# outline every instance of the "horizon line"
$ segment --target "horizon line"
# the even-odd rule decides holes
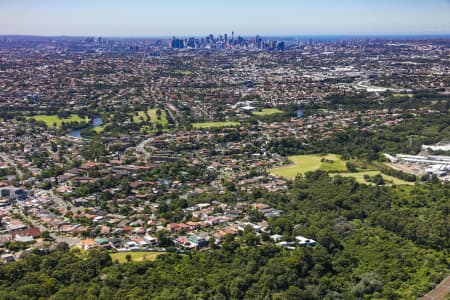
[[[365,34],[357,33],[344,33],[322,34],[262,34],[258,33],[252,34],[235,34],[235,37],[254,37],[258,36],[263,37],[280,37],[284,38],[321,37],[372,37],[443,37],[450,38],[450,32],[448,33],[369,33]],[[24,33],[16,34],[8,34],[0,33],[0,37],[47,37],[61,38],[65,37],[70,38],[86,38],[91,37],[114,38],[134,38],[145,39],[166,38],[170,39],[174,37],[180,38],[185,37],[205,37],[210,35],[208,34],[187,34],[151,35],[146,36],[140,35],[111,35],[91,34],[87,35],[81,34],[82,35],[62,34],[28,34]],[[212,34],[216,37],[220,35],[229,34],[226,32],[224,33],[220,33]]]

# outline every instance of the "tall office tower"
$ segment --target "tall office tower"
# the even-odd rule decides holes
[[[280,42],[279,42],[277,46],[277,50],[282,51],[284,51],[285,47],[285,43],[286,42],[282,41]]]
[[[244,41],[244,39],[240,36],[239,35],[237,39],[239,46],[242,46]]]
[[[188,47],[192,48],[196,48],[195,45],[195,40],[192,36],[191,38],[189,38],[187,45]]]
[[[173,37],[171,44],[172,48],[175,49],[180,49],[184,48],[185,43],[184,43],[183,39],[179,39],[175,37]]]
[[[258,49],[262,49],[262,38],[258,35],[257,35],[255,40],[256,48]]]

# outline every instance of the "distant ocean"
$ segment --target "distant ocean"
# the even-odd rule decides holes
[[[332,41],[355,40],[418,40],[441,39],[450,39],[450,34],[446,34],[444,35],[305,35],[275,36],[262,36],[263,39],[270,40],[300,41]]]
[[[263,40],[294,41],[309,41],[324,42],[358,40],[419,40],[442,39],[450,39],[450,34],[433,35],[429,34],[427,35],[260,35]],[[68,40],[73,39],[83,39],[89,36],[59,36],[19,35],[0,35],[0,38],[19,39],[23,40],[26,39],[32,40],[49,39],[47,38]],[[153,36],[144,37],[120,36],[115,37],[109,36],[104,36],[105,39],[141,40],[152,39],[162,39],[164,40],[173,38],[170,36],[159,36],[161,37]],[[256,35],[242,35],[243,38],[248,39],[254,39]],[[194,35],[192,37],[201,38],[204,36]]]

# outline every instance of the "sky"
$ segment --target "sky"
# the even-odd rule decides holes
[[[0,0],[0,34],[53,35],[85,36],[140,37],[182,36],[216,34],[234,31],[235,34],[246,35],[401,35],[450,34],[450,0],[221,0],[44,0]]]

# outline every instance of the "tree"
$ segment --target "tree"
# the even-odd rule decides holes
[[[357,168],[356,165],[350,162],[346,162],[346,166],[349,172],[357,172]]]
[[[46,240],[49,240],[51,238],[50,233],[49,231],[45,230],[46,231],[42,231],[40,235],[40,237]]]
[[[357,284],[353,286],[351,290],[354,295],[358,297],[362,297],[366,294],[372,294],[376,291],[380,291],[382,288],[382,282],[378,279],[376,274],[372,273],[365,273],[361,275],[360,276],[360,280]]]
[[[377,185],[384,185],[385,183],[384,179],[383,179],[382,175],[378,174],[376,175],[372,178],[372,182],[376,184]]]
[[[163,127],[161,123],[157,123],[156,126],[157,133],[162,133],[163,129]]]
[[[259,238],[254,232],[252,227],[248,225],[244,228],[244,230],[242,238],[243,242],[249,246],[255,246],[259,244]]]
[[[58,242],[55,247],[58,251],[65,252],[69,250],[69,246],[68,243],[64,242]]]
[[[162,120],[161,119],[162,112],[161,109],[157,109],[156,111],[156,115],[158,120]]]

